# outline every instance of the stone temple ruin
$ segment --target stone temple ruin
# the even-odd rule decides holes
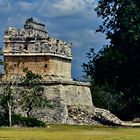
[[[45,28],[44,24],[36,22],[33,18],[30,18],[25,21],[24,29],[11,28],[10,26],[5,32],[4,37],[4,45],[3,50],[5,66],[5,70],[4,79],[9,79],[12,77],[24,76],[23,68],[27,68],[33,72],[38,73],[43,76],[44,81],[42,84],[44,87],[46,96],[53,102],[54,107],[50,109],[51,108],[45,108],[42,110],[36,110],[32,112],[32,116],[36,117],[39,119],[47,121],[48,123],[52,123],[81,124],[94,124],[108,122],[111,124],[119,124],[123,123],[108,111],[101,109],[95,108],[92,102],[90,87],[90,84],[88,83],[73,81],[71,77],[71,63],[72,57],[71,48],[71,44],[57,39],[50,36]],[[17,113],[24,114],[20,109]]]
[[[23,68],[26,67],[33,72],[41,74],[46,80],[50,78],[65,79],[70,79],[71,77],[71,61],[72,57],[71,50],[71,44],[55,38],[49,36],[48,32],[46,31],[45,26],[44,24],[38,23],[31,18],[26,20],[24,27],[24,29],[20,29],[14,28],[9,27],[5,32],[4,41],[4,51],[3,49],[4,57],[4,61],[5,61],[7,65],[6,69],[7,75],[6,73],[7,78],[11,76],[16,76],[23,75]]]

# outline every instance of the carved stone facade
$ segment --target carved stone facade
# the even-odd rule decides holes
[[[10,26],[5,32],[4,39],[4,47],[3,51],[4,55],[4,60],[6,65],[5,70],[6,71],[5,76],[10,76],[23,75],[23,68],[27,68],[35,73],[40,73],[43,77],[47,79],[47,78],[52,77],[60,79],[63,78],[67,79],[71,79],[71,61],[72,57],[71,48],[71,44],[57,39],[50,36],[49,35],[45,28],[45,24],[39,23],[33,20],[33,18],[30,18],[25,21],[24,29],[11,28]]]

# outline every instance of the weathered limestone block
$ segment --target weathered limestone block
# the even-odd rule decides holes
[[[90,88],[85,86],[73,85],[61,85],[60,88],[60,95],[66,105],[74,105],[78,106],[82,105],[89,106],[93,106],[92,101],[90,90]]]
[[[80,106],[84,106],[93,107],[90,90],[89,86],[90,84],[83,83],[71,81],[47,81],[49,82],[44,82],[43,84],[45,91],[46,95],[51,102],[53,107],[51,108],[46,108],[42,110],[34,111],[32,114],[33,116],[46,121],[49,123],[62,123],[66,124],[68,120],[68,106],[76,106],[77,108]]]

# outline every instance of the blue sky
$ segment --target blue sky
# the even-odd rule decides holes
[[[104,35],[99,33],[95,33],[95,31],[100,24],[101,20],[98,18],[94,9],[97,5],[97,0],[0,0],[0,46],[2,46],[3,37],[4,31],[8,26],[14,27],[23,28],[24,23],[27,18],[32,17],[46,25],[46,28],[51,36],[70,42],[72,42],[72,51],[73,55],[72,66],[72,77],[75,78],[79,78],[83,75],[81,66],[83,62],[87,62],[86,54],[89,50],[90,48],[94,48],[96,52],[105,44],[107,43]]]

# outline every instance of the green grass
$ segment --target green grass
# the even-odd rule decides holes
[[[50,128],[0,128],[0,140],[140,140],[140,128],[132,128],[114,127],[106,127],[88,126],[77,126],[59,125],[51,125]]]

